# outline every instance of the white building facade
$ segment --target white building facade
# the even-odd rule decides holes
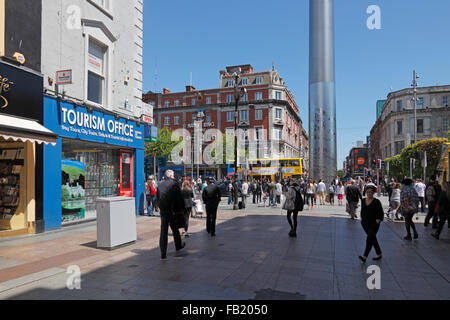
[[[403,148],[414,142],[414,94],[413,89],[404,89],[389,94],[388,99],[383,108],[381,119],[380,146],[382,157],[387,158],[394,156],[400,153]],[[416,131],[417,141],[423,140],[435,137],[446,138],[449,130],[450,114],[449,100],[450,98],[450,86],[438,86],[418,88],[417,93]]]
[[[142,85],[143,45],[143,0],[43,0],[42,17],[42,72],[44,76],[44,88],[47,94],[55,94],[56,91],[65,98],[75,101],[80,104],[116,114],[129,119],[139,119],[142,114]],[[72,70],[72,84],[56,86],[56,72],[65,70]]]

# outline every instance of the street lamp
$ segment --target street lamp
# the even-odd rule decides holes
[[[240,100],[247,92],[248,91],[244,88],[243,87],[240,91],[239,88],[238,88],[241,70],[241,68],[238,68],[236,72],[233,73],[233,77],[235,78],[234,88],[235,94],[235,151],[235,179],[237,179],[238,169],[238,139],[237,135],[238,127],[238,107]],[[234,203],[233,210],[238,210],[238,203],[237,190],[234,190],[233,195],[234,193]]]
[[[413,72],[413,81],[412,86],[414,89],[414,99],[413,97],[414,105],[414,143],[418,142],[417,141],[417,100],[417,85],[418,87],[417,79],[419,79],[419,75],[417,74],[415,70]]]
[[[198,148],[197,150],[197,154],[199,154],[197,165],[197,180],[200,176],[199,172],[201,153],[203,141],[202,139],[203,131],[203,125],[202,127],[203,120],[205,116],[203,112],[199,111],[196,117],[196,121],[194,127],[194,136],[195,136],[195,132],[197,132],[198,137],[195,137],[195,143],[197,143]],[[193,160],[192,170],[192,174],[193,176],[194,168],[194,162]],[[193,143],[192,142],[193,149],[195,148]],[[198,134],[199,132],[200,130],[202,134]],[[194,149],[192,153],[195,153]],[[200,128],[197,127],[200,126]],[[195,130],[198,129],[197,131]]]

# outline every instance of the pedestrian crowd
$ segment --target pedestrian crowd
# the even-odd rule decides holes
[[[206,211],[206,231],[212,237],[216,237],[216,227],[217,211],[222,196],[228,195],[228,205],[233,205],[233,209],[245,209],[249,202],[274,208],[279,206],[287,212],[287,220],[290,227],[289,237],[297,238],[298,218],[299,213],[307,209],[313,211],[318,202],[321,207],[327,204],[334,206],[336,196],[338,206],[345,206],[351,220],[358,220],[357,209],[361,207],[360,215],[362,227],[367,235],[365,253],[358,258],[364,263],[373,247],[377,255],[373,260],[381,260],[383,256],[376,236],[385,217],[394,221],[404,221],[406,230],[405,240],[410,241],[420,238],[414,222],[414,217],[420,211],[425,214],[428,209],[424,224],[426,228],[432,224],[434,238],[439,239],[446,222],[450,229],[450,183],[441,186],[434,175],[426,185],[419,178],[415,181],[406,177],[400,182],[385,180],[380,181],[358,177],[344,181],[338,177],[328,184],[324,180],[284,179],[273,180],[269,178],[263,179],[223,179],[220,183],[213,178],[183,179],[175,180],[173,171],[167,170],[162,182],[157,182],[154,176],[150,176],[146,184],[147,213],[151,216],[158,212],[161,218],[160,248],[162,260],[167,258],[168,227],[172,230],[176,251],[182,250],[185,246],[181,236],[188,238],[189,218]],[[375,194],[381,192],[389,197],[389,210],[385,213],[379,199],[375,198]],[[180,234],[179,229],[185,230]]]

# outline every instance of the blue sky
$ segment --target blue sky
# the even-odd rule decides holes
[[[193,84],[198,90],[217,88],[219,84],[219,71],[230,65],[252,64],[256,71],[270,70],[273,62],[296,99],[306,130],[308,130],[309,0],[280,0],[276,1],[256,0],[196,0],[192,1],[172,0],[144,0],[144,92],[151,90],[160,92],[165,86],[173,92],[184,91],[192,71]],[[337,115],[338,141],[338,168],[342,168],[343,161],[357,141],[366,139],[376,119],[376,101],[387,97],[388,92],[410,87],[412,80],[412,72],[415,68],[420,75],[419,86],[450,84],[450,27],[448,21],[450,10],[450,0],[335,0]],[[378,5],[381,10],[381,30],[369,30],[365,24],[369,16],[366,12],[369,5]],[[158,76],[155,88],[155,72]]]

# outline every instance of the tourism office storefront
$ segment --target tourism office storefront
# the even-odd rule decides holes
[[[117,196],[136,197],[136,214],[144,214],[144,186],[145,181],[144,172],[144,126],[117,116],[93,110],[88,110],[82,106],[50,96],[44,95],[44,126],[59,136],[56,142],[56,146],[44,146],[43,155],[43,201],[45,230],[57,229],[66,224],[96,218],[96,202],[98,198]]]

